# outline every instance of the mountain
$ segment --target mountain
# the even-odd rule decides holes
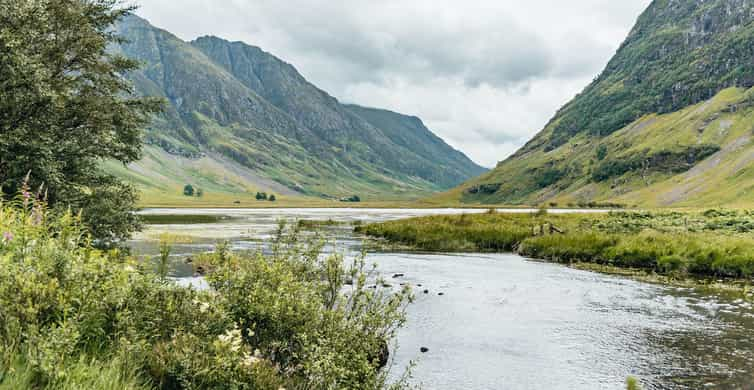
[[[140,70],[128,75],[139,94],[164,97],[168,103],[165,112],[156,117],[146,132],[145,158],[127,169],[111,166],[110,169],[136,183],[148,194],[176,194],[185,183],[192,183],[214,191],[246,193],[261,189],[292,195],[300,194],[328,198],[336,198],[355,194],[367,199],[412,198],[453,187],[485,170],[432,134],[419,119],[385,111],[345,105],[307,81],[293,66],[256,47],[209,36],[186,42],[134,15],[129,15],[118,24],[116,31],[126,41],[113,49],[144,64]]]
[[[640,16],[633,29],[600,75],[578,95],[559,110],[543,130],[523,147],[491,171],[462,185],[442,196],[473,203],[502,203],[519,204],[608,202],[644,206],[754,205],[754,146],[751,141],[754,113],[754,0],[655,0]]]

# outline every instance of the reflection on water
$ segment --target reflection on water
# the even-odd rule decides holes
[[[640,377],[645,389],[754,388],[754,309],[750,302],[706,294],[696,290],[652,285],[525,259],[511,254],[480,255],[466,254],[441,255],[394,253],[371,253],[368,260],[376,262],[384,275],[405,274],[394,284],[407,283],[416,286],[417,301],[409,307],[409,324],[400,332],[395,357],[395,375],[412,359],[418,362],[414,372],[415,381],[430,389],[622,389],[628,375]],[[234,216],[232,221],[210,224],[150,226],[132,245],[136,254],[156,254],[157,244],[143,240],[165,232],[192,237],[191,243],[174,245],[176,264],[191,253],[210,250],[218,239],[230,239],[234,249],[257,249],[274,230],[278,219],[330,219],[347,222],[384,220],[417,215],[462,212],[458,210],[326,210],[148,210],[154,213],[215,213]],[[360,241],[347,224],[326,227],[322,231],[335,243],[329,248],[352,253],[358,249]],[[190,276],[190,270],[186,267],[176,270],[176,276]],[[181,283],[201,283],[200,279],[180,278]],[[419,353],[421,347],[429,348],[428,353]]]

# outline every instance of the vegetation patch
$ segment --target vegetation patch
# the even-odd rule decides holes
[[[162,242],[156,273],[151,262],[139,263],[117,250],[104,251],[93,248],[78,216],[68,213],[57,215],[32,197],[21,196],[15,201],[0,203],[0,389],[278,389],[404,388],[404,380],[389,384],[384,366],[387,362],[387,346],[405,320],[405,308],[411,297],[410,289],[367,288],[373,270],[359,257],[346,266],[342,255],[320,255],[324,243],[314,239],[303,243],[294,230],[282,226],[273,241],[272,253],[233,254],[222,244],[215,252],[202,255],[200,264],[206,264],[208,289],[200,291],[175,285],[167,276],[170,244]]]
[[[556,215],[540,212],[529,214],[510,214],[492,213],[472,215],[423,217],[365,225],[355,228],[358,232],[422,250],[447,252],[454,251],[494,252],[514,251],[524,256],[564,263],[591,263],[617,267],[647,270],[661,275],[751,279],[754,275],[754,238],[747,234],[754,221],[754,211],[709,210],[705,212],[629,212],[618,211],[602,214],[579,214]]]
[[[634,171],[642,171],[646,173],[656,172],[669,173],[679,173],[684,172],[690,169],[698,162],[706,158],[719,151],[720,147],[716,145],[699,145],[687,148],[681,151],[674,151],[664,150],[650,154],[636,155],[630,157],[624,156],[606,159],[599,164],[592,173],[592,179],[597,182],[604,181]]]
[[[187,214],[175,215],[161,215],[149,214],[147,215],[140,215],[140,219],[146,224],[158,225],[171,224],[199,224],[216,223],[229,220],[232,218],[226,215],[211,215],[201,214],[191,215]]]

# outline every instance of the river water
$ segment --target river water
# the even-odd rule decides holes
[[[578,270],[508,254],[462,254],[368,253],[368,261],[377,263],[380,272],[397,284],[408,283],[415,286],[416,301],[408,307],[408,325],[399,333],[392,372],[398,376],[411,360],[415,362],[412,381],[426,389],[624,389],[627,376],[638,377],[645,389],[754,388],[754,308],[751,302],[692,289],[654,285],[617,277]],[[235,250],[259,248],[275,229],[278,220],[324,220],[373,222],[420,215],[480,212],[485,210],[437,209],[433,210],[324,209],[153,209],[143,211],[148,214],[217,214],[233,218],[210,224],[151,225],[131,244],[136,255],[151,256],[157,252],[157,243],[152,239],[163,233],[192,238],[190,243],[173,245],[176,262],[175,275],[181,283],[201,286],[201,280],[192,277],[180,260],[189,254],[212,249],[215,241],[228,239]],[[327,227],[325,233],[334,244],[328,249],[353,254],[360,250],[361,239],[353,234],[350,224]],[[390,277],[398,273],[406,275],[395,280]],[[513,212],[532,212],[528,210],[509,210]],[[430,350],[420,353],[421,346]]]

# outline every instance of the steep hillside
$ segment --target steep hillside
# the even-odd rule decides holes
[[[750,141],[752,133],[752,102],[750,89],[754,83],[754,0],[655,0],[639,18],[636,25],[602,73],[581,93],[562,108],[540,133],[512,156],[499,164],[496,169],[457,188],[445,197],[476,203],[570,203],[607,202],[657,206],[728,204],[754,204],[754,197],[747,192],[754,183],[748,179],[754,172],[750,157],[754,151]]]
[[[168,32],[155,28],[141,18],[130,16],[119,24],[117,33],[128,40],[116,49],[143,62],[145,67],[130,76],[140,94],[165,97],[168,104],[165,112],[156,119],[147,131],[146,142],[150,147],[147,159],[164,159],[156,149],[190,160],[201,160],[210,157],[235,164],[264,180],[238,184],[245,188],[269,188],[265,183],[273,182],[299,194],[329,198],[357,194],[366,199],[412,198],[454,186],[484,170],[440,140],[423,134],[413,138],[430,143],[417,145],[406,144],[401,130],[378,127],[306,80],[290,65],[256,47],[239,42],[230,42],[214,37],[203,37],[191,42],[184,42]],[[155,190],[164,184],[155,182],[135,165],[127,175],[135,182]],[[176,164],[174,158],[154,166],[174,164],[168,169],[175,172],[193,164]],[[176,176],[193,177],[186,170]],[[419,134],[427,129],[405,129]]]

